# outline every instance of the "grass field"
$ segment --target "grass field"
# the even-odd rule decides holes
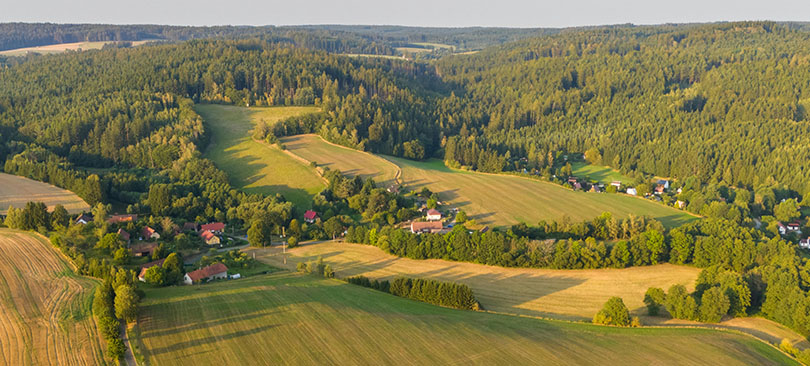
[[[84,50],[101,49],[105,44],[114,42],[100,41],[96,41],[94,42],[84,42],[68,43],[31,47],[0,51],[0,56],[23,56],[29,53],[49,54],[60,53],[70,50],[73,51]],[[143,44],[150,41],[131,41],[132,46],[135,46]]]
[[[787,365],[796,363],[771,347],[745,335],[701,329],[622,328],[604,327],[443,308],[396,297],[369,289],[307,275],[286,272],[209,285],[148,289],[141,305],[138,343],[144,345],[144,356],[152,365],[263,364],[409,365],[448,364],[510,365],[529,364],[570,365],[574,364],[737,365]]]
[[[218,105],[196,105],[195,109],[204,119],[206,126],[212,134],[211,142],[204,155],[213,161],[217,166],[228,174],[232,185],[246,192],[270,195],[280,193],[299,207],[310,207],[312,196],[324,188],[323,180],[314,169],[300,162],[274,146],[252,140],[251,131],[255,123],[263,120],[270,123],[296,115],[318,111],[316,107],[286,107],[252,108]]]
[[[105,363],[97,329],[91,313],[91,302],[95,281],[76,275],[69,264],[43,239],[29,234],[0,228],[0,365],[85,365]]]
[[[77,213],[90,210],[90,206],[75,194],[71,192],[46,183],[41,182],[10,174],[0,173],[0,214],[5,215],[9,207],[21,208],[25,206],[27,202],[32,201],[44,202],[51,210],[56,204],[61,204],[71,213]]]
[[[386,187],[395,181],[399,171],[396,165],[386,160],[372,154],[329,143],[325,141],[316,135],[296,135],[298,136],[285,137],[281,139],[288,151],[308,161],[315,161],[320,166],[339,170],[344,174],[350,176],[360,176],[365,179],[371,176],[381,187]]]
[[[591,180],[606,184],[608,184],[614,181],[619,181],[625,184],[633,183],[633,179],[624,175],[619,172],[608,167],[588,164],[584,162],[575,162],[571,164],[573,175],[580,178],[587,178]]]
[[[626,217],[630,214],[655,218],[671,228],[697,219],[696,217],[679,210],[636,197],[619,194],[576,192],[551,183],[513,176],[460,171],[448,168],[439,160],[419,162],[399,158],[385,157],[402,168],[402,183],[408,190],[418,190],[424,187],[439,193],[442,201],[449,201],[453,207],[457,207],[467,212],[468,216],[483,224],[501,226],[524,222],[535,225],[542,220],[557,220],[565,214],[576,221],[590,220],[604,212],[610,212],[619,217]]]

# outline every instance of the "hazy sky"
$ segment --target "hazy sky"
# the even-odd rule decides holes
[[[558,27],[625,23],[654,24],[673,22],[701,22],[739,20],[787,20],[810,21],[810,0],[668,0],[540,0],[536,1],[518,0],[292,0],[137,0],[4,0],[0,7],[0,22],[112,23],[121,24],[143,23],[185,25],[223,25],[358,24],[390,24],[424,26],[453,26]]]

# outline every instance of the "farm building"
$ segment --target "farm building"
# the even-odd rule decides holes
[[[106,221],[111,224],[117,223],[132,222],[137,221],[137,215],[133,214],[124,214],[120,215],[113,215],[109,218]]]
[[[155,230],[148,226],[145,226],[141,231],[141,240],[159,239],[160,238],[160,234],[155,231]]]
[[[198,232],[199,228],[199,225],[195,222],[185,222],[183,226],[183,231],[187,231]]]
[[[201,231],[200,236],[206,244],[211,245],[217,245],[221,244],[221,239],[217,235],[210,231]]]
[[[664,187],[664,189],[669,189],[670,185],[670,184],[669,180],[658,180],[656,184]]]
[[[429,221],[438,221],[442,220],[442,215],[438,210],[434,209],[429,209],[426,215],[426,219]]]
[[[130,234],[126,231],[122,229],[119,228],[119,230],[117,232],[121,239],[122,240],[128,243],[129,243],[130,239]]]
[[[84,214],[79,215],[76,220],[76,224],[80,224],[85,225],[93,221],[94,220],[92,215],[83,213]]]
[[[162,265],[165,260],[165,259],[166,258],[155,261],[149,262],[141,266],[138,278],[141,282],[145,282],[145,275],[147,270],[152,267],[157,266],[162,266]]]
[[[806,239],[801,239],[799,243],[799,246],[804,249],[810,249],[810,238],[804,238]]]
[[[631,187],[626,189],[626,193],[629,195],[633,195],[633,196],[637,195],[637,191],[636,189]]]
[[[317,220],[318,216],[318,215],[315,211],[311,210],[307,210],[304,215],[304,218],[305,222],[309,223],[313,223]]]
[[[619,181],[612,181],[610,184],[610,185],[615,187],[618,191],[621,187],[621,184],[623,184]]]
[[[220,234],[224,231],[225,225],[224,223],[220,222],[214,222],[210,223],[201,225],[200,230],[203,231],[210,231],[216,234]]]
[[[228,268],[224,264],[220,263],[216,263],[211,265],[185,274],[184,279],[184,284],[190,285],[204,281],[208,281],[216,279],[225,279],[229,276],[227,274]]]
[[[151,243],[140,243],[132,245],[130,248],[134,256],[139,257],[147,256],[151,256],[154,252],[158,245],[157,243],[153,242]]]
[[[419,221],[415,221],[411,223],[411,233],[437,233],[443,231],[443,224],[439,221],[429,221],[423,222]]]

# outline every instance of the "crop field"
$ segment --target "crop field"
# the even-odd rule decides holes
[[[195,109],[203,118],[212,136],[210,144],[206,150],[205,156],[210,159],[221,169],[227,173],[233,186],[249,193],[258,193],[268,195],[280,193],[299,207],[310,207],[312,196],[324,188],[323,180],[315,170],[274,146],[253,140],[250,133],[256,123],[263,120],[270,123],[299,114],[317,112],[317,107],[284,107],[252,108],[218,105],[196,105]]]
[[[298,135],[280,139],[288,151],[310,162],[315,161],[319,166],[339,170],[344,174],[350,176],[360,176],[364,179],[371,177],[382,187],[386,187],[394,182],[399,173],[399,168],[391,162],[372,154],[329,143],[316,135]]]
[[[71,51],[86,50],[101,49],[106,44],[115,42],[101,41],[95,41],[93,42],[84,42],[68,43],[31,47],[0,51],[0,56],[23,56],[29,53],[49,54],[60,53],[70,50]],[[150,41],[131,41],[132,46],[140,45]]]
[[[401,178],[403,186],[409,190],[417,190],[426,187],[439,194],[442,201],[449,201],[452,206],[462,209],[480,224],[501,226],[525,222],[529,224],[536,224],[542,220],[556,220],[566,215],[576,221],[590,220],[604,212],[610,212],[621,218],[631,215],[644,216],[657,219],[670,228],[698,219],[688,213],[640,198],[619,194],[576,192],[551,183],[513,176],[462,171],[448,168],[439,160],[419,162],[399,158],[385,157],[402,168]]]
[[[557,365],[585,364],[730,365],[783,365],[796,363],[771,347],[745,335],[702,329],[653,328],[614,328],[442,308],[393,296],[373,290],[311,275],[284,272],[207,285],[148,289],[140,313],[138,343],[143,345],[145,359],[152,365],[255,364],[421,365],[430,364],[472,364],[489,365],[542,364]]]
[[[632,183],[633,179],[624,175],[617,171],[605,166],[592,165],[582,162],[575,162],[571,164],[573,175],[580,178],[588,178],[589,180],[596,181],[601,183],[608,184],[614,181],[619,181],[626,184]]]
[[[77,213],[90,210],[90,206],[74,193],[49,184],[10,174],[0,173],[0,214],[6,214],[9,206],[20,208],[24,207],[27,202],[32,201],[44,202],[51,210],[56,204],[61,204],[71,213]]]
[[[0,365],[85,365],[105,363],[97,329],[91,313],[92,297],[96,282],[75,274],[68,263],[43,239],[32,235],[7,229],[0,229]]]

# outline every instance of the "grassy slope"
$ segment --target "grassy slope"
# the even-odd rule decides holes
[[[43,239],[34,235],[6,229],[0,229],[0,365],[52,364],[71,365],[104,364],[104,359],[97,328],[91,313],[91,302],[95,281],[75,274],[68,263]]]
[[[116,42],[100,41],[93,41],[91,42],[86,42],[68,43],[31,47],[0,51],[0,55],[5,56],[24,56],[29,53],[48,54],[62,53],[69,50],[73,51],[101,49],[105,44]],[[137,46],[148,42],[150,41],[131,41],[132,46]]]
[[[328,143],[316,135],[299,135],[280,139],[288,151],[308,161],[316,161],[319,166],[340,170],[344,175],[353,176],[359,175],[365,179],[371,177],[384,188],[394,182],[399,170],[397,166],[386,160],[372,154]]]
[[[605,166],[591,165],[584,162],[575,162],[571,164],[573,176],[590,179],[601,183],[608,184],[614,181],[619,181],[626,184],[632,183],[633,179],[624,175],[617,171]]]
[[[17,208],[23,208],[28,201],[40,201],[45,203],[51,209],[58,204],[62,204],[71,213],[76,213],[84,211],[89,211],[90,206],[75,194],[69,191],[56,187],[52,185],[18,176],[2,173],[0,173],[0,214],[6,214],[9,206]]]
[[[550,183],[512,176],[468,172],[449,169],[439,160],[419,162],[399,158],[387,157],[401,167],[403,184],[410,190],[418,190],[425,186],[433,191],[438,192],[443,200],[449,200],[453,206],[461,208],[480,223],[499,225],[509,225],[520,222],[535,224],[541,220],[554,220],[567,215],[576,221],[589,220],[607,211],[624,218],[630,214],[650,217],[661,221],[667,226],[677,226],[698,218],[681,211],[639,198],[618,194],[575,192]]]
[[[218,105],[198,105],[194,108],[204,119],[212,137],[211,142],[204,155],[213,161],[221,169],[229,175],[232,185],[249,193],[258,193],[269,195],[280,193],[299,207],[310,207],[312,196],[322,190],[324,186],[321,179],[315,170],[296,160],[275,147],[252,140],[250,133],[255,123],[262,120],[271,123],[292,116],[317,111],[316,107],[290,107],[248,108]]]
[[[796,364],[776,350],[749,337],[736,334],[698,329],[637,329],[602,327],[441,308],[389,295],[338,281],[291,273],[282,273],[202,286],[149,289],[142,304],[140,322],[140,340],[148,350],[144,352],[150,364],[171,365],[215,364],[405,364],[414,365],[437,364],[654,364],[759,365]]]

